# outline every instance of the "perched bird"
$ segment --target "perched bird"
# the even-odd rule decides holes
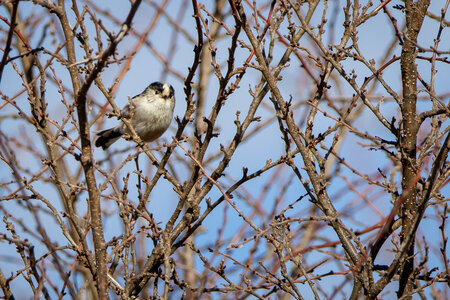
[[[142,93],[130,99],[128,103],[121,112],[121,117],[129,119],[135,131],[143,141],[148,142],[154,141],[158,138],[166,131],[170,124],[173,117],[173,112],[175,104],[174,90],[172,86],[166,83],[154,82],[147,87]],[[95,147],[100,147],[104,150],[120,138],[123,134],[131,134],[131,132],[124,123],[114,127],[97,133],[98,137],[95,143]]]

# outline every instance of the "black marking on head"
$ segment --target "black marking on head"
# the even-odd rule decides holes
[[[164,98],[170,98],[174,96],[174,90],[172,86],[170,84],[158,82],[154,82],[148,86],[144,92],[146,92],[149,90],[153,90],[158,96],[158,94],[162,94],[164,91],[165,84],[167,86],[169,86],[169,95],[164,95]]]
[[[170,92],[169,97],[173,97],[174,95],[174,88],[170,85],[169,84],[170,90]]]
[[[163,84],[159,82],[154,82],[147,86],[142,93],[135,96],[133,98],[137,97],[141,95],[144,95],[150,92],[150,91],[154,91],[157,94],[161,93],[163,89]]]
[[[151,89],[157,92],[157,93],[161,93],[163,90],[163,83],[159,82],[154,82],[150,84],[147,89]]]

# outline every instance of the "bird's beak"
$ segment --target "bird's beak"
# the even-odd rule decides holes
[[[172,97],[172,90],[170,85],[166,83],[163,86],[162,96],[165,98],[169,98]]]

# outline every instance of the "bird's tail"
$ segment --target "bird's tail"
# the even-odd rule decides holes
[[[103,150],[107,149],[107,148],[121,137],[123,133],[120,127],[116,127],[98,132],[97,135],[99,136],[96,141],[95,144],[96,147],[101,147]]]

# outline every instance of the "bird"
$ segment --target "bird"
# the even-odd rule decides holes
[[[172,120],[175,103],[175,96],[173,87],[169,83],[153,82],[140,94],[128,99],[129,103],[121,110],[121,118],[129,119],[135,131],[144,142],[150,142],[155,140],[161,136],[168,128]],[[98,137],[95,142],[95,147],[100,147],[105,150],[125,134],[132,134],[129,129],[123,122],[115,127],[101,131],[97,133]]]

